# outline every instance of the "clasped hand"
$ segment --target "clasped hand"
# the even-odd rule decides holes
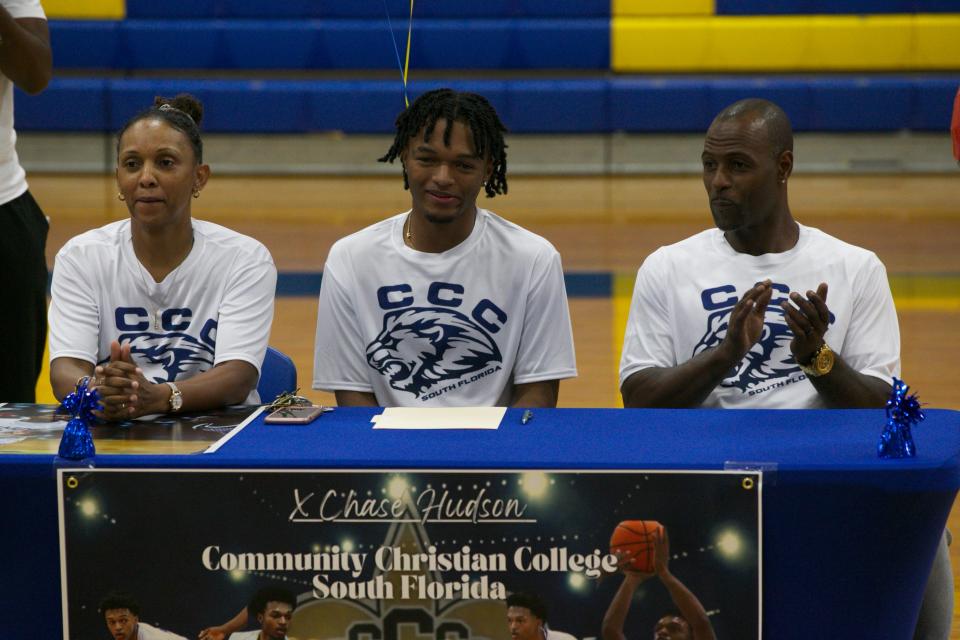
[[[793,334],[790,347],[796,361],[804,363],[808,362],[823,343],[829,323],[829,310],[826,304],[828,285],[821,282],[816,292],[808,291],[805,298],[796,292],[791,292],[789,297],[793,305],[786,301],[780,303],[787,324]],[[766,310],[773,293],[772,284],[769,279],[758,284],[745,293],[732,310],[728,323],[727,332],[721,347],[726,348],[736,362],[741,360],[762,337]]]
[[[120,421],[132,419],[151,413],[157,413],[156,409],[149,408],[159,406],[158,400],[166,385],[160,385],[149,382],[144,376],[142,370],[133,362],[129,344],[120,345],[119,341],[112,341],[111,346],[110,362],[95,368],[92,384],[100,394],[103,411],[95,412],[98,417],[110,421]]]

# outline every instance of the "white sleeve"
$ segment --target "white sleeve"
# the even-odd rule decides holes
[[[29,18],[35,18],[46,19],[46,17],[39,0],[3,0],[0,3],[10,14],[14,19]]]
[[[900,337],[897,316],[885,268],[878,258],[871,254],[871,258],[852,283],[856,297],[851,312],[852,316],[843,345],[843,351],[840,355],[849,366],[860,373],[877,377],[891,384],[893,376],[900,377]],[[825,337],[829,344],[829,331]],[[827,304],[829,308],[829,291]]]
[[[662,272],[662,258],[658,252],[653,252],[644,262],[638,270],[626,326],[621,358],[619,381],[621,386],[632,375],[640,370],[652,367],[672,367],[678,365],[668,306],[663,294],[670,286],[668,278]]]
[[[531,279],[522,331],[513,373],[514,384],[520,384],[569,378],[577,375],[571,322],[560,256],[552,246],[550,252],[539,254]]]
[[[343,263],[337,259],[339,253],[335,244],[331,251],[323,272],[318,305],[312,389],[331,391],[341,390],[374,393],[367,374],[365,346],[360,331],[360,323],[351,296],[351,288],[341,278],[348,278],[350,274],[341,275],[340,267]],[[350,271],[345,267],[344,272]]]
[[[272,258],[265,247],[260,246],[255,254],[239,258],[233,265],[219,309],[217,329],[215,364],[233,360],[246,361],[260,371],[268,343],[273,319],[277,274]]]
[[[90,274],[92,270],[89,264],[85,269],[76,259],[75,254],[65,254],[62,250],[55,259],[51,288],[51,301],[48,312],[49,349],[50,361],[63,357],[77,358],[97,365],[99,352],[100,314],[100,302],[96,296],[97,283],[91,281]]]

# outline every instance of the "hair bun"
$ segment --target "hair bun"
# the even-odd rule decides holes
[[[154,106],[158,107],[165,104],[169,105],[172,108],[181,111],[190,117],[199,128],[203,115],[203,106],[199,99],[192,95],[187,93],[181,93],[172,98],[157,96],[154,100]]]

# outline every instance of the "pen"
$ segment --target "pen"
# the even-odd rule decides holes
[[[525,425],[532,419],[533,415],[532,411],[528,409],[523,412],[522,416],[520,421],[522,425]]]

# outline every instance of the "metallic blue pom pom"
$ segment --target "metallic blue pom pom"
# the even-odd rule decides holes
[[[58,452],[59,457],[70,460],[81,460],[95,456],[95,448],[88,423],[78,417],[74,417],[68,423],[61,440]]]
[[[899,458],[912,457],[916,455],[915,445],[912,437],[912,427],[922,421],[925,417],[916,394],[906,395],[910,387],[895,377],[891,395],[886,404],[886,411],[887,421],[878,444],[878,457],[883,458]]]
[[[81,460],[95,455],[95,447],[90,431],[90,424],[96,419],[92,411],[102,409],[99,400],[99,393],[95,390],[88,390],[87,386],[88,382],[85,378],[77,386],[76,390],[65,398],[61,404],[61,409],[68,412],[73,416],[67,425],[62,436],[58,453],[59,457],[70,460]]]

